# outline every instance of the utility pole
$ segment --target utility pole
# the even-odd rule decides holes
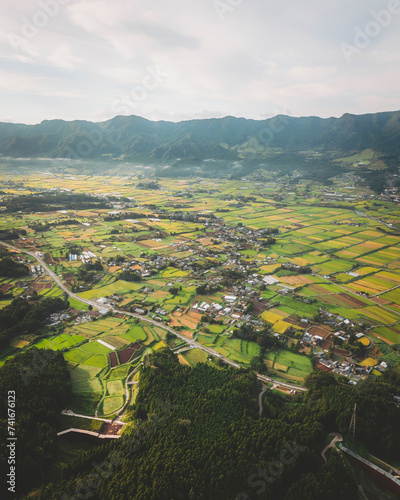
[[[356,422],[356,404],[355,404],[349,428],[348,435],[351,436],[351,437],[353,441],[355,440]]]

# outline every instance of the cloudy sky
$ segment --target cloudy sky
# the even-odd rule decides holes
[[[260,119],[283,113],[295,116],[317,115],[322,117],[400,109],[400,0],[304,0],[163,0],[2,0],[0,8],[0,121],[37,123],[45,119],[61,118],[66,120],[81,119],[101,121],[119,114],[134,114],[157,120],[178,120],[232,115]]]

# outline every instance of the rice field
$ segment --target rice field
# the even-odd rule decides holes
[[[104,416],[112,414],[118,410],[123,406],[124,402],[124,397],[120,396],[110,396],[112,397],[107,397],[103,399],[102,406],[102,413]]]
[[[182,212],[215,212],[231,229],[240,222],[247,227],[261,229],[278,228],[275,244],[266,249],[256,245],[237,249],[241,262],[252,267],[255,276],[276,275],[282,285],[295,289],[294,293],[279,295],[282,287],[268,286],[260,296],[271,304],[258,307],[253,319],[267,322],[271,331],[285,337],[289,328],[299,329],[300,318],[314,318],[321,310],[371,326],[371,337],[386,345],[400,344],[398,325],[400,318],[400,288],[391,290],[400,282],[400,237],[379,230],[381,224],[349,210],[322,205],[323,192],[314,184],[306,198],[301,195],[308,183],[302,181],[285,200],[285,207],[278,203],[275,197],[282,187],[257,185],[241,181],[215,180],[202,180],[203,194],[196,193],[193,182],[160,179],[164,189],[158,192],[136,190],[122,179],[110,177],[86,179],[78,175],[75,180],[61,176],[47,180],[51,186],[72,188],[77,192],[110,193],[117,192],[124,196],[133,197],[143,216],[137,223],[130,220],[111,221],[103,220],[109,210],[80,210],[73,216],[79,218],[79,224],[66,227],[60,225],[39,235],[28,225],[38,220],[37,214],[27,214],[23,224],[42,252],[51,256],[54,271],[64,275],[68,274],[74,286],[83,283],[76,278],[82,263],[64,260],[70,244],[83,245],[102,259],[103,268],[91,290],[79,293],[82,298],[96,299],[117,294],[122,296],[121,307],[138,303],[151,310],[153,306],[162,307],[171,320],[171,326],[178,328],[189,337],[193,336],[200,342],[245,365],[260,352],[258,343],[229,338],[234,322],[230,316],[222,317],[224,324],[207,324],[208,334],[202,331],[201,316],[196,317],[190,307],[197,299],[195,290],[198,285],[219,278],[220,266],[225,266],[231,257],[224,247],[233,247],[232,241],[218,241],[218,231],[204,230],[205,217],[197,223],[164,219],[149,221],[154,215],[149,207],[139,207],[143,204],[153,203],[168,213],[172,202],[182,204]],[[115,354],[115,367],[111,368],[109,349],[95,341],[100,339],[119,351],[129,349],[129,345],[138,342],[152,351],[162,348],[165,330],[119,318],[105,318],[65,327],[64,334],[40,339],[36,345],[62,351],[69,364],[74,383],[79,384],[79,393],[84,394],[83,389],[92,390],[88,380],[98,380],[102,384],[103,410],[113,408],[118,403],[111,398],[122,396],[116,392],[126,375],[130,364],[121,364],[120,355]],[[117,279],[122,268],[129,261],[134,261],[132,268],[141,272],[148,263],[147,256],[155,253],[167,258],[192,258],[202,266],[211,260],[217,263],[214,269],[203,275],[203,269],[197,274],[171,266],[158,270],[152,270],[152,275],[139,282],[127,282]],[[292,380],[301,379],[310,369],[309,359],[302,356],[290,358],[279,352],[274,358],[265,360],[277,371]],[[397,218],[394,205],[390,214],[368,202],[369,214],[377,219],[388,221]],[[311,267],[312,275],[281,271],[280,266],[285,263]],[[181,355],[192,365],[203,361],[207,356],[203,351],[195,349]],[[38,293],[54,297],[61,292],[43,277]],[[223,304],[222,296],[227,292],[223,289],[200,299]],[[238,194],[256,198],[240,207],[232,204]],[[175,195],[177,191],[189,187],[194,195],[189,199]],[[342,202],[345,207],[363,210],[364,202]],[[44,213],[41,218],[45,221],[65,217],[58,213]],[[88,306],[71,298],[71,307],[85,311]],[[38,188],[44,180],[38,174],[32,177],[32,188]],[[10,228],[23,223],[4,215],[5,222]],[[175,297],[168,292],[171,286],[183,287]],[[110,262],[118,255],[126,257],[125,264]],[[13,282],[13,295],[25,290]],[[200,255],[199,245],[215,255]],[[159,241],[155,241],[155,231],[163,232]],[[260,289],[259,285],[249,285],[254,292]],[[29,344],[18,344],[20,349],[29,348]],[[7,299],[0,302],[3,307],[11,302]],[[98,384],[92,381],[93,390],[99,390]],[[362,188],[357,187],[354,193],[363,194]],[[236,319],[235,327],[239,327],[242,321]],[[120,232],[111,236],[112,229]],[[0,278],[0,286],[7,283]],[[186,247],[182,251],[177,243]]]
[[[85,341],[85,337],[78,335],[70,335],[63,333],[63,334],[41,339],[37,342],[36,342],[34,346],[40,349],[62,350],[69,349],[72,347]]]
[[[112,396],[120,395],[124,395],[125,394],[125,390],[124,388],[121,380],[111,380],[107,381],[107,395]]]
[[[195,366],[199,363],[205,363],[207,360],[208,356],[206,352],[200,349],[190,349],[190,350],[183,353],[182,355],[187,361],[190,365],[191,366]]]
[[[303,355],[294,353],[283,349],[267,353],[266,358],[268,360],[272,363],[270,367],[277,371],[281,371],[297,379],[302,379],[310,373],[311,373],[313,369],[311,360],[307,357]]]

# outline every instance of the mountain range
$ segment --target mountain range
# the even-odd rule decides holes
[[[153,121],[137,116],[117,116],[105,122],[47,120],[35,125],[0,123],[0,154],[4,157],[34,158],[121,159],[131,162],[168,165],[176,161],[195,162],[212,159],[234,161],[266,160],[277,157],[283,153],[290,155],[316,153],[338,158],[354,155],[366,150],[371,150],[381,158],[397,158],[400,154],[400,111],[360,115],[345,114],[339,118],[297,117],[282,115],[264,120],[256,120],[227,116],[223,118],[199,119],[179,122]]]

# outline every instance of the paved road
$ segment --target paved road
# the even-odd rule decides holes
[[[115,308],[111,305],[103,304],[99,305],[96,301],[85,299],[70,291],[62,282],[59,278],[46,264],[41,257],[37,256],[34,252],[27,251],[14,246],[8,243],[0,242],[3,245],[9,248],[28,255],[37,260],[42,267],[60,288],[71,297],[96,309],[107,309],[112,312],[126,315],[140,319],[141,321],[145,321],[170,332],[193,347],[200,349],[212,356],[220,359],[227,364],[235,368],[240,369],[240,365],[224,357],[216,351],[200,344],[195,341],[190,339],[169,327],[159,322],[147,317]],[[260,374],[256,374],[258,379],[265,382],[277,383],[288,388],[300,391],[307,391],[304,387],[297,386],[289,383],[285,383],[265,376]]]

